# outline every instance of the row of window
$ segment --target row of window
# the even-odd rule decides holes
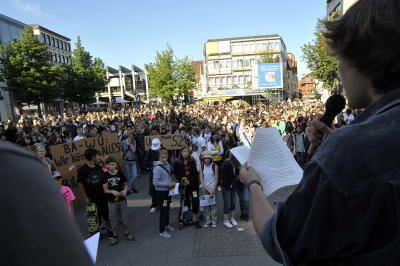
[[[63,63],[65,64],[70,63],[71,58],[70,57],[55,53],[52,53],[52,61],[58,63]]]
[[[281,42],[279,41],[257,41],[253,42],[246,42],[232,43],[232,53],[245,52],[256,52],[270,50],[281,50]]]
[[[69,52],[71,51],[70,43],[65,42],[47,34],[43,33],[41,33],[42,38],[43,42],[49,45]]]
[[[215,77],[209,77],[209,85],[212,86],[220,86],[229,85],[242,84],[246,84],[251,81],[252,81],[252,77],[251,74],[240,74],[236,75],[219,76]]]
[[[254,67],[257,63],[257,59],[255,58],[235,58],[231,60],[226,60],[212,61],[208,62],[207,67],[208,67],[208,71],[212,73],[213,72],[227,70],[231,70],[229,69],[233,68]]]

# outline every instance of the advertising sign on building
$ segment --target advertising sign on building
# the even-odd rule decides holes
[[[258,64],[258,83],[260,88],[283,88],[283,83],[282,64],[280,63],[261,63],[263,64]]]

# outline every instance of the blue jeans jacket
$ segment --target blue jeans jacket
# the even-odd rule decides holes
[[[278,206],[277,213],[265,224],[261,239],[264,247],[274,259],[287,265],[360,265],[365,266],[386,265],[400,265],[400,155],[400,88],[387,94],[369,107],[349,125],[332,133],[323,143],[305,168],[302,181],[286,201]]]

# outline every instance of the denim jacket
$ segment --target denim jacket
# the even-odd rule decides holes
[[[349,125],[332,133],[319,148],[305,169],[302,181],[286,201],[278,205],[277,211],[265,225],[261,237],[264,247],[274,259],[287,265],[353,265],[357,266],[400,265],[400,119],[400,88],[387,94],[370,106]]]

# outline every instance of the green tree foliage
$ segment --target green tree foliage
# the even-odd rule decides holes
[[[306,44],[302,47],[303,55],[303,60],[305,60],[308,68],[311,70],[311,75],[315,78],[320,81],[325,89],[331,90],[336,88],[339,83],[338,74],[338,68],[337,59],[334,57],[329,55],[328,48],[324,40],[323,34],[324,26],[322,22],[319,22],[316,28],[316,32],[314,34],[315,37],[312,42]]]
[[[4,89],[13,93],[15,98],[18,103],[23,103],[39,105],[41,103],[48,103],[59,97],[61,93],[60,84],[62,80],[62,72],[59,66],[51,64],[51,54],[47,51],[47,47],[34,36],[31,28],[26,28],[22,34],[22,37],[18,40],[11,41],[9,44],[0,46],[0,80],[4,81],[6,85]]]
[[[64,85],[63,83],[64,91],[64,99],[73,102],[84,104],[88,104],[94,101],[95,94],[103,90],[107,83],[105,67],[103,61],[97,57],[93,59],[89,52],[85,50],[82,44],[79,35],[77,39],[76,47],[72,52],[71,63],[67,65],[64,65]]]
[[[188,59],[190,58],[186,56],[184,58],[180,59],[177,60],[176,67],[176,78],[177,76],[176,86],[177,92],[176,90],[176,95],[180,97],[184,96],[186,101],[191,92],[195,87],[196,83],[195,77],[195,73],[194,68],[192,64],[192,60]]]
[[[176,97],[185,96],[185,98],[190,95],[190,90],[195,87],[195,72],[190,59],[187,56],[181,59],[177,59],[174,55],[172,48],[168,46],[167,49],[156,53],[155,62],[147,65],[146,68],[149,77],[150,93],[152,96],[161,97],[164,102],[173,102],[175,96]]]

